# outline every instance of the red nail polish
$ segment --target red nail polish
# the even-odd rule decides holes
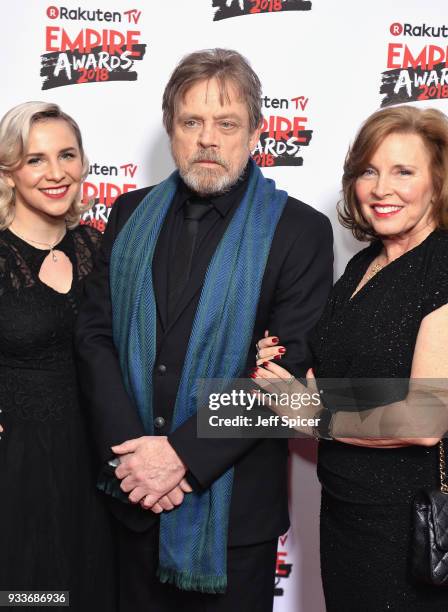
[[[283,357],[279,354],[274,356],[274,360],[279,360]]]
[[[252,379],[256,378],[255,374],[253,373],[249,375],[249,378],[253,378]]]
[[[265,367],[265,368],[269,366],[269,362],[263,362],[263,367]]]
[[[281,347],[281,348],[278,349],[278,350],[280,354],[284,354],[286,352],[286,348]]]
[[[272,339],[272,343],[275,344],[277,344],[279,342],[279,338],[277,337],[273,337]]]

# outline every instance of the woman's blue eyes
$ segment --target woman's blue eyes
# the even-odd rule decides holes
[[[66,151],[68,152],[61,153],[60,158],[67,160],[65,159],[73,159],[76,157],[75,153]],[[40,162],[41,162],[43,158],[39,157],[34,157],[36,158],[30,158],[27,160],[27,164],[32,165],[36,165]]]

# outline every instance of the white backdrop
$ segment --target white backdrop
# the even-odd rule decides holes
[[[98,201],[87,221],[103,229],[110,206],[120,192],[154,183],[164,178],[174,168],[161,120],[161,96],[170,73],[183,54],[201,48],[221,46],[237,49],[249,59],[263,82],[265,116],[268,130],[255,154],[257,163],[265,165],[265,173],[291,194],[328,214],[335,230],[335,277],[340,275],[349,257],[360,247],[337,223],[335,209],[339,194],[342,164],[349,144],[362,120],[382,105],[405,103],[432,106],[448,112],[448,17],[443,0],[378,0],[374,2],[318,0],[82,0],[51,4],[42,0],[20,0],[3,4],[0,34],[2,78],[1,115],[14,105],[29,99],[54,101],[79,121],[92,167],[85,186],[85,195]],[[303,440],[292,447],[291,476],[291,530],[280,542],[275,611],[322,612],[324,608],[319,575],[318,536],[319,488],[315,476],[315,445]]]

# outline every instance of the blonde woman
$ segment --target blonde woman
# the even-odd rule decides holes
[[[91,471],[90,452],[79,404],[72,344],[72,332],[81,296],[83,280],[91,269],[100,234],[91,228],[78,225],[83,208],[80,198],[81,184],[89,169],[78,124],[56,105],[42,102],[28,102],[12,108],[0,122],[0,421],[2,428],[0,445],[0,590],[69,590],[71,609],[114,609],[109,527],[95,489]]]

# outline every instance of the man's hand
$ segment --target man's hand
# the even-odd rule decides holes
[[[160,499],[154,504],[150,506],[151,499],[148,499],[148,496],[141,500],[140,504],[143,509],[148,509],[157,514],[161,513],[163,511],[168,511],[179,505],[183,502],[186,493],[191,493],[193,490],[186,480],[187,479],[182,479],[180,483],[171,491],[166,495]]]
[[[144,497],[147,507],[151,507],[179,485],[186,472],[186,467],[168,441],[166,436],[143,436],[137,439],[129,440],[119,445],[112,447],[112,451],[120,457],[120,464],[115,471],[116,478],[122,480],[120,487],[124,492],[129,493],[129,500],[133,503],[139,503]]]

